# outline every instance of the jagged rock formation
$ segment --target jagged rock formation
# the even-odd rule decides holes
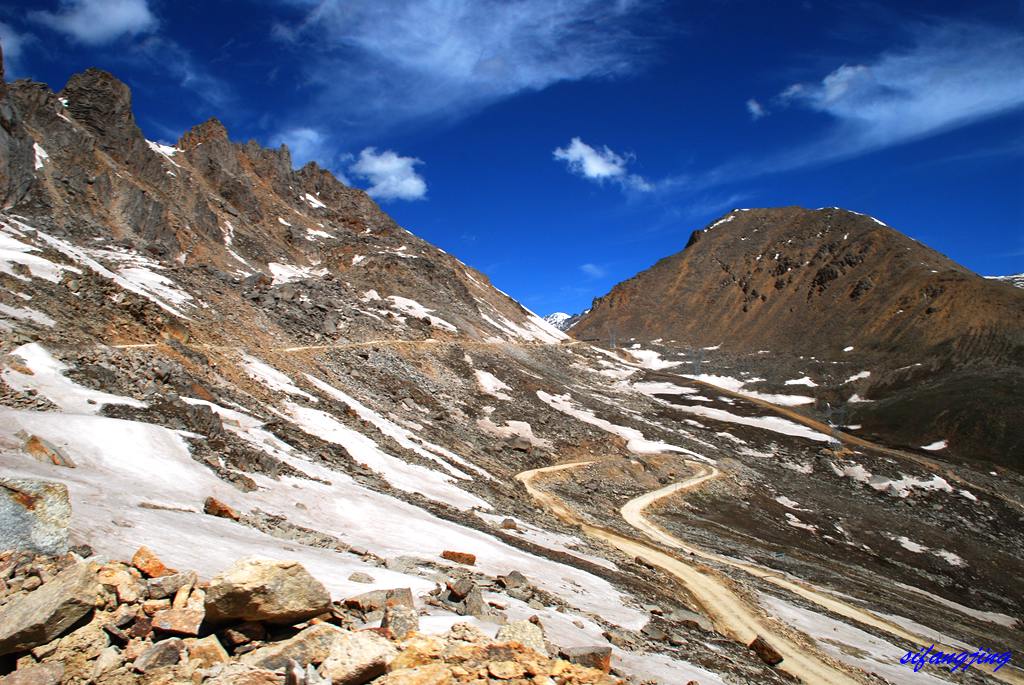
[[[814,357],[826,360],[859,359],[875,370],[869,395],[876,404],[856,407],[854,419],[872,433],[905,445],[919,445],[924,436],[938,432],[950,436],[958,455],[1024,467],[1016,456],[1024,453],[1024,434],[1015,415],[1024,383],[1024,292],[985,279],[871,217],[835,208],[812,210],[794,208],[737,210],[693,233],[685,249],[615,287],[594,302],[592,309],[572,329],[578,339],[607,339],[612,332],[620,339],[672,339],[693,347],[715,346],[730,352]]]

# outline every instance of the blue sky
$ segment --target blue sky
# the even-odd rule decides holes
[[[981,274],[1024,272],[1024,5],[1019,2],[820,2],[584,0],[234,0],[35,0],[0,4],[0,33],[9,77],[32,77],[59,89],[70,74],[93,65],[112,71],[132,86],[136,112],[146,136],[169,143],[209,115],[222,119],[235,139],[289,145],[298,164],[312,158],[373,195],[401,224],[488,274],[499,286],[539,313],[580,311],[618,282],[683,247],[691,233],[732,208],[787,205],[840,206],[874,215]]]

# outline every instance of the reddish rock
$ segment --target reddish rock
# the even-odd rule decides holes
[[[474,554],[449,550],[442,551],[442,558],[458,563],[468,565],[475,565],[476,557]]]
[[[64,673],[64,664],[58,661],[22,668],[0,679],[0,685],[59,685]]]
[[[162,633],[185,636],[197,636],[206,613],[201,609],[169,609],[156,612],[152,618],[152,628]]]
[[[228,505],[213,497],[207,497],[204,504],[204,512],[209,515],[237,521],[240,517],[237,511]]]
[[[171,575],[176,572],[165,566],[162,562],[149,548],[142,546],[136,552],[133,556],[131,561],[132,565],[149,578]]]

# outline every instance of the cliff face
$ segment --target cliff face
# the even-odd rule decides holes
[[[715,346],[740,355],[766,350],[778,355],[815,357],[822,360],[859,358],[875,370],[871,398],[884,401],[857,410],[880,433],[912,444],[917,431],[907,426],[933,427],[935,420],[971,436],[970,451],[1002,461],[1007,450],[1021,449],[1021,438],[1005,401],[1020,397],[1020,374],[1024,364],[1024,293],[1007,283],[984,279],[929,248],[870,217],[836,208],[813,210],[790,208],[737,210],[692,235],[685,249],[611,289],[571,330],[579,339],[663,339],[694,347]]]

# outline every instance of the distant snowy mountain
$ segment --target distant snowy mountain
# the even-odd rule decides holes
[[[562,312],[555,312],[544,317],[544,320],[556,328],[562,331],[566,331],[580,319],[587,311],[577,314],[572,315]]]
[[[1022,274],[999,276],[986,276],[987,279],[1001,281],[1009,283],[1019,288],[1024,288],[1024,273],[1020,273]],[[552,316],[557,316],[553,314]]]

